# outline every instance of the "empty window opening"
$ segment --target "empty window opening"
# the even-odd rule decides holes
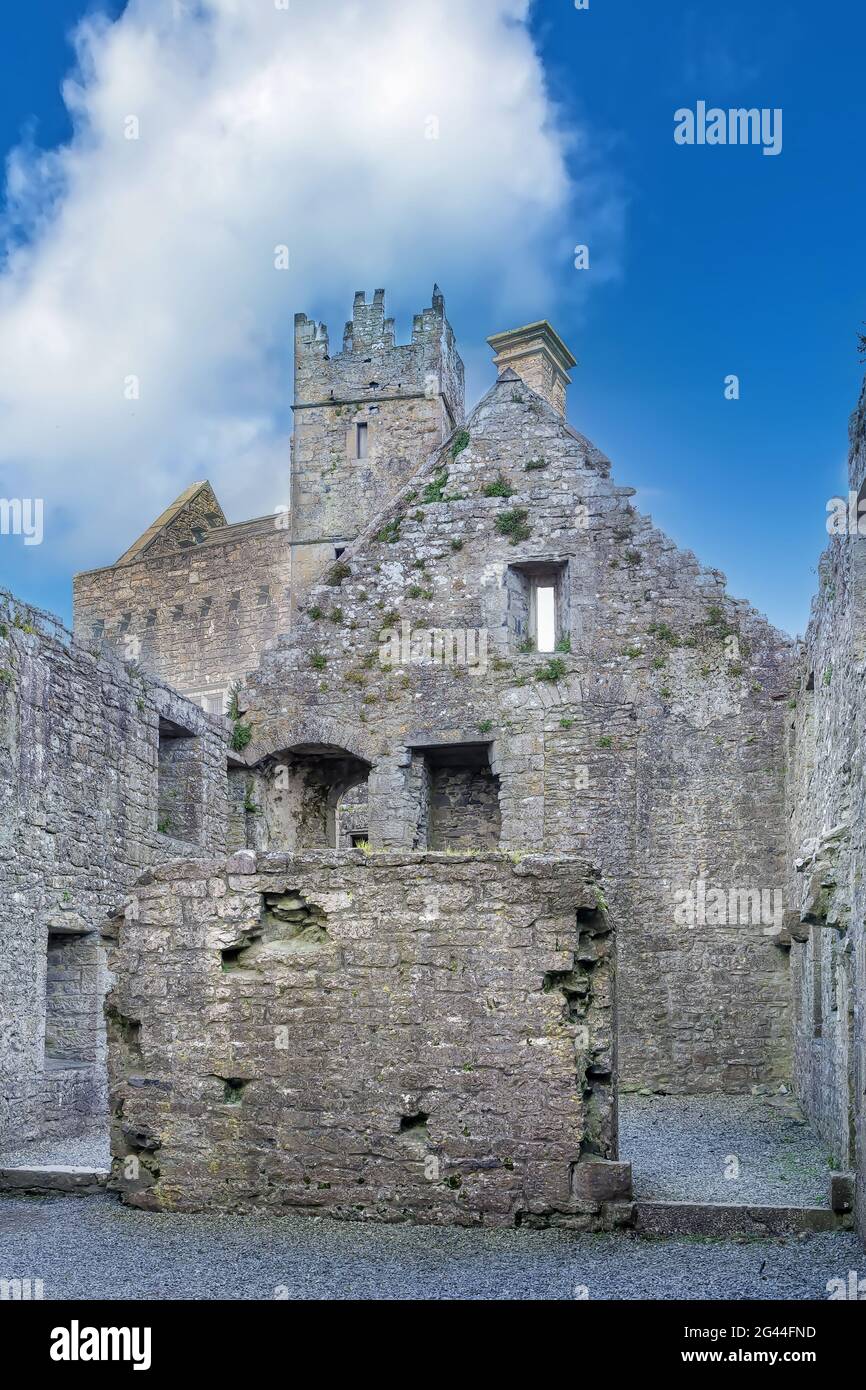
[[[839,1006],[838,993],[838,977],[842,958],[838,954],[832,941],[830,945],[829,976],[829,1009],[831,1013],[838,1013]]]
[[[336,807],[335,842],[337,848],[357,847],[368,843],[369,837],[368,787],[366,778],[340,792]]]
[[[162,717],[159,722],[157,828],[161,834],[189,843],[200,843],[202,828],[203,771],[198,741],[190,731]]]
[[[45,1004],[45,1066],[50,1070],[95,1065],[100,1037],[101,1002],[99,983],[98,943],[96,934],[66,931],[48,931]]]
[[[241,1103],[244,1090],[248,1084],[248,1079],[236,1078],[218,1078],[224,1080],[224,1085],[223,1100],[225,1104],[229,1104],[236,1105]]]
[[[356,455],[358,459],[365,459],[368,455],[368,424],[365,422],[360,422],[356,424]]]
[[[567,567],[565,562],[533,562],[510,566],[506,574],[507,602],[507,621],[510,644],[514,651],[550,653],[558,649],[565,649],[569,635],[568,587],[566,581]]]
[[[123,1015],[115,1006],[108,1006],[105,1011],[106,1024],[110,1052],[113,1057],[119,1074],[125,1076],[141,1067],[143,1060],[141,1045],[141,1024],[139,1020]]]
[[[398,1137],[398,1142],[406,1146],[420,1157],[427,1152],[429,1144],[428,1114],[420,1111],[416,1114],[405,1114],[400,1116]]]
[[[419,812],[416,844],[433,850],[462,849],[494,849],[498,847],[501,833],[501,817],[499,801],[499,779],[491,770],[489,743],[444,745],[415,751],[411,770],[418,796]]]

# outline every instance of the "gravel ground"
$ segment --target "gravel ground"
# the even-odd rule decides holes
[[[352,1224],[295,1214],[277,1215],[151,1214],[124,1208],[109,1193],[91,1197],[9,1198],[0,1200],[0,1278],[43,1278],[46,1299],[272,1299],[281,1287],[290,1299],[466,1300],[681,1299],[825,1300],[827,1281],[864,1266],[856,1236],[837,1234],[749,1242],[645,1241],[626,1234],[581,1236],[556,1231],[488,1230]]]
[[[660,1199],[694,1199],[710,1203],[829,1206],[829,1153],[807,1125],[793,1099],[787,1095],[763,1096],[670,1097],[629,1094],[620,1096],[619,1126],[621,1158],[632,1160],[635,1196]],[[731,1155],[739,1161],[739,1176],[725,1177]]]
[[[89,1134],[73,1139],[45,1139],[33,1142],[14,1150],[0,1151],[0,1167],[24,1167],[53,1165],[91,1168],[95,1170],[108,1170],[110,1166],[109,1141],[107,1130],[102,1128]]]

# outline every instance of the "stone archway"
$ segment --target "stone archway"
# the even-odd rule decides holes
[[[306,746],[319,745],[338,748],[371,766],[386,754],[386,746],[369,731],[358,725],[318,716],[314,717],[305,716],[294,719],[284,719],[257,730],[253,741],[245,751],[242,761],[250,768],[256,767],[286,751]]]
[[[344,848],[340,831],[340,807],[343,796],[351,789],[365,785],[371,769],[370,763],[344,747],[328,743],[312,742],[297,744],[270,754],[258,768],[261,808],[261,847],[265,849],[294,851]]]

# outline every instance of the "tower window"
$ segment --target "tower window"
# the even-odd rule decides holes
[[[365,459],[368,455],[368,424],[365,422],[359,422],[356,426],[356,455],[358,459]]]

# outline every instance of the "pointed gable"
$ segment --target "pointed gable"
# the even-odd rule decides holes
[[[167,551],[186,548],[199,543],[209,531],[227,524],[226,518],[209,482],[199,481],[190,485],[147,529],[123,554],[116,563],[122,566],[143,558]]]

